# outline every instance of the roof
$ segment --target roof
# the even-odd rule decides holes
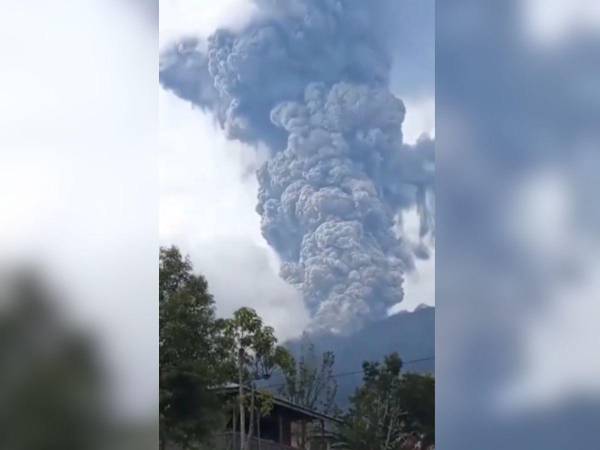
[[[323,420],[333,422],[341,422],[341,420],[336,418],[332,416],[327,415],[314,410],[309,409],[293,403],[280,397],[274,396],[274,403],[281,406],[292,410],[299,413],[299,414],[314,418],[315,419]]]
[[[290,410],[301,416],[307,417],[313,419],[341,423],[341,420],[329,415],[324,414],[314,410],[296,404],[276,395],[269,391],[273,398],[273,403],[277,406]],[[230,394],[237,394],[239,388],[237,384],[228,383],[228,384],[216,390]],[[245,387],[243,389],[249,392],[249,388]]]

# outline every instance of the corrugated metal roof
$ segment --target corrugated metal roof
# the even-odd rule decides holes
[[[272,392],[267,391],[273,398],[274,404],[292,410],[301,415],[320,420],[325,420],[331,422],[341,423],[341,420],[331,416],[310,409],[293,403],[272,393]],[[216,390],[236,395],[240,386],[234,383],[228,383],[227,385],[214,389]],[[244,391],[250,392],[250,388],[244,387]],[[257,392],[261,392],[259,389]]]

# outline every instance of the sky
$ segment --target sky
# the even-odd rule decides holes
[[[444,419],[437,422],[436,436],[445,448],[530,449],[588,448],[596,444],[600,402],[599,361],[597,357],[598,279],[598,136],[597,120],[600,109],[597,80],[598,66],[598,2],[512,1],[463,1],[437,4],[436,91],[437,124],[438,258],[436,317],[436,413]]]
[[[217,26],[241,27],[255,9],[248,1],[161,1],[160,40],[156,33],[156,14],[145,0],[133,2],[91,0],[87,2],[4,2],[0,16],[0,47],[4,59],[0,78],[0,147],[3,153],[0,168],[0,269],[25,263],[36,265],[60,293],[64,313],[100,340],[121,413],[155,417],[158,377],[157,246],[175,243],[190,254],[197,267],[207,275],[222,315],[245,303],[255,306],[283,339],[297,335],[309,320],[298,294],[278,278],[279,260],[262,238],[254,209],[257,185],[253,172],[265,157],[264,151],[226,140],[210,117],[162,89],[154,96],[158,82],[156,49],[187,33],[208,36]],[[598,1],[532,0],[508,3],[465,0],[448,4],[438,1],[438,120],[436,127],[432,82],[416,89],[403,67],[393,67],[392,89],[406,104],[405,138],[413,143],[422,131],[435,132],[444,150],[438,157],[439,247],[437,319],[437,408],[441,418],[438,436],[453,448],[465,448],[464,440],[480,439],[487,449],[522,432],[521,448],[577,448],[554,439],[570,421],[573,416],[561,414],[561,405],[597,399],[600,391],[596,333],[599,301],[597,169],[598,63],[589,47],[598,42]],[[393,311],[434,302],[435,257],[417,267],[406,283],[406,300]],[[557,421],[528,421],[530,411]],[[416,73],[433,79],[433,69],[425,64]],[[530,440],[549,438],[543,447]],[[413,213],[407,227],[416,230]],[[234,272],[239,282],[228,282]]]
[[[32,266],[56,292],[62,314],[96,339],[104,360],[119,414],[136,417],[153,417],[158,403],[158,348],[157,265],[158,184],[156,170],[156,97],[147,93],[155,92],[157,81],[157,14],[150,1],[125,2],[93,0],[89,2],[4,2],[0,16],[0,47],[3,57],[3,68],[0,72],[0,95],[3,105],[0,109],[0,209],[2,216],[0,223],[0,270],[15,270],[20,266]]]
[[[176,245],[191,258],[194,268],[208,278],[210,292],[215,296],[218,315],[227,316],[240,306],[252,306],[263,316],[266,322],[276,326],[282,338],[291,337],[301,333],[309,318],[297,291],[278,277],[278,258],[260,234],[259,216],[254,211],[256,201],[257,183],[254,172],[261,159],[260,154],[242,144],[228,141],[210,117],[161,88],[159,96],[160,108],[160,245]],[[291,323],[287,320],[291,315],[297,319]],[[235,283],[231,282],[233,273]]]
[[[260,217],[255,211],[258,187],[254,172],[266,160],[267,150],[262,148],[255,149],[236,141],[227,140],[223,132],[210,116],[160,87],[160,239],[162,245],[177,245],[190,256],[196,268],[207,277],[211,291],[215,294],[218,313],[227,315],[241,305],[251,305],[274,327],[280,338],[285,339],[298,336],[308,323],[308,314],[298,293],[278,277],[279,265],[278,257],[265,241],[260,232]],[[240,28],[256,13],[256,8],[250,0],[230,0],[222,2],[201,2],[190,0],[162,0],[160,6],[160,46],[164,49],[183,36],[196,36],[204,39],[219,27]],[[392,92],[402,96],[407,112],[403,130],[406,143],[414,143],[423,132],[435,137],[435,106],[432,86],[410,89],[400,76],[392,79]],[[390,309],[390,313],[413,309],[421,304],[435,304],[435,252],[429,260],[417,262],[417,270],[408,274],[404,287],[406,292],[404,301]],[[418,236],[418,220],[415,211],[410,211],[405,224],[414,237]],[[230,283],[232,270],[241,279],[234,284]],[[429,77],[433,76],[433,67],[429,67]],[[290,323],[290,314],[297,319]]]

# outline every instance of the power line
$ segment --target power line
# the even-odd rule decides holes
[[[412,364],[420,362],[430,361],[435,359],[434,355],[429,357],[427,357],[410,360],[402,361],[402,365]],[[356,371],[342,372],[334,374],[330,377],[337,378],[354,375],[361,374],[363,373],[363,370],[358,370]],[[265,389],[285,386],[288,383],[280,383],[263,386],[260,387],[263,389]]]
[[[332,375],[333,378],[348,376],[352,375],[361,374],[363,373],[363,370],[356,370],[358,371],[342,372]],[[404,361],[403,360],[403,365],[410,364],[432,360],[434,360],[434,357],[428,357],[424,358],[421,358],[412,360]]]

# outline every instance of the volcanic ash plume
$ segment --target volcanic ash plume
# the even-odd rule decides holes
[[[369,7],[368,2],[290,1],[287,10],[279,3],[259,2],[272,6],[271,15],[257,20],[239,32],[220,30],[209,39],[207,51],[192,38],[182,42],[163,54],[161,62],[161,83],[178,95],[214,113],[229,137],[251,143],[263,142],[271,148],[272,156],[258,172],[259,190],[257,211],[261,216],[262,234],[280,256],[282,277],[301,291],[313,317],[312,329],[344,333],[362,325],[365,321],[383,317],[390,306],[403,300],[403,274],[414,267],[413,257],[427,257],[426,240],[433,237],[434,208],[433,201],[434,142],[425,136],[414,146],[403,145],[401,127],[405,113],[404,105],[388,88],[390,59],[381,40],[375,35],[377,7]],[[417,207],[421,218],[420,242],[413,243],[404,237],[401,225],[402,210]],[[373,2],[380,7],[387,2]]]

